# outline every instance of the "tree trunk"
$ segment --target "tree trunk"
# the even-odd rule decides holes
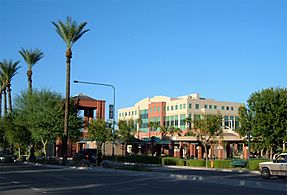
[[[3,92],[4,98],[4,116],[7,116],[7,98],[6,87]]]
[[[0,89],[0,118],[2,115],[2,86]]]
[[[11,89],[11,85],[9,84],[7,85],[8,97],[9,111],[9,113],[12,113],[12,104]]]
[[[69,107],[70,89],[70,66],[72,55],[72,53],[71,48],[67,48],[66,55],[66,90],[65,105],[65,109],[64,124],[64,128],[63,143],[63,165],[66,165],[67,159],[67,148],[68,132],[69,114]]]
[[[19,143],[18,154],[18,159],[21,159],[21,145]]]
[[[47,152],[46,149],[47,143],[47,139],[46,141],[42,140],[43,148],[44,156],[46,160],[47,156]]]
[[[28,84],[28,88],[29,92],[32,92],[32,70],[28,70],[27,72]]]
[[[206,167],[208,167],[208,156],[207,143],[205,143],[204,147],[205,145],[205,155],[206,163]]]

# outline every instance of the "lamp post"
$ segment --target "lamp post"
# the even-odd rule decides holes
[[[113,91],[113,128],[112,133],[113,137],[112,148],[112,157],[114,157],[114,153],[115,137],[115,87],[113,85],[109,84],[94,82],[88,82],[84,81],[74,80],[73,82],[75,83],[84,84],[97,85],[109,87],[112,87]]]

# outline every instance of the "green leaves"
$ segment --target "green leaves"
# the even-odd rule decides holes
[[[252,135],[256,140],[263,141],[264,145],[280,147],[283,143],[283,141],[287,141],[287,88],[269,88],[253,93],[247,101],[247,105],[241,108],[239,112],[241,126],[240,130],[240,134],[246,134],[249,128]]]
[[[108,127],[108,125],[105,121],[101,119],[96,119],[98,120],[93,120],[90,124],[88,130],[88,134],[90,139],[96,142],[98,148],[101,148],[102,144],[106,142],[107,141],[112,140],[112,129]]]
[[[21,48],[21,50],[19,50],[20,55],[21,55],[27,64],[28,66],[28,70],[31,70],[33,66],[34,65],[41,59],[45,56],[44,55],[43,52],[39,49],[27,49]]]
[[[84,34],[89,31],[89,29],[85,30],[84,29],[87,23],[86,22],[80,23],[82,24],[77,25],[76,21],[72,20],[72,18],[68,16],[65,23],[60,20],[58,20],[58,23],[52,22],[56,30],[56,31],[62,39],[63,39],[67,46],[67,48],[71,48],[76,41],[84,35],[82,34]]]

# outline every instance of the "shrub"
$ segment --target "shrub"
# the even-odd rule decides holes
[[[265,159],[250,159],[248,163],[248,168],[251,170],[259,170],[259,163],[269,161],[271,160]]]
[[[161,157],[153,156],[136,155],[131,155],[127,156],[115,156],[115,158],[114,160],[118,162],[129,162],[136,163],[153,164],[160,164],[162,163],[162,159]],[[105,156],[104,160],[113,160],[112,156]]]
[[[204,167],[205,165],[205,160],[201,160],[193,159],[191,160],[187,160],[186,163],[187,166],[198,167]]]
[[[176,158],[168,157],[166,157],[162,159],[162,165],[177,165],[177,163],[178,159]]]
[[[214,163],[214,168],[231,168],[232,167],[231,164],[232,160],[215,160]]]

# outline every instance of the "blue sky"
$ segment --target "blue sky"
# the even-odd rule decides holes
[[[27,80],[26,76],[27,66],[18,53],[19,48],[38,48],[42,50],[45,56],[33,69],[33,87],[40,89],[47,88],[65,94],[65,44],[56,33],[50,21],[65,20],[68,15],[79,22],[88,22],[87,28],[91,30],[74,45],[73,52],[71,75],[71,80],[79,80],[114,84],[116,88],[116,108],[130,107],[143,98],[156,95],[164,95],[174,97],[185,95],[191,93],[199,93],[205,97],[225,101],[245,102],[252,92],[271,87],[287,87],[287,0],[281,0],[170,0],[24,0],[0,0],[0,60],[7,59],[20,60],[22,68],[12,81],[12,92],[14,96],[27,88]],[[78,85],[71,83],[71,96],[81,92],[98,99],[106,99],[108,104],[112,103],[112,89],[107,87]]]

